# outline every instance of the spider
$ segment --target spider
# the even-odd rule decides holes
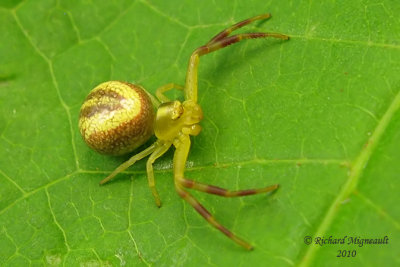
[[[248,250],[254,249],[252,245],[238,237],[218,222],[186,189],[191,189],[224,197],[238,197],[270,192],[275,190],[280,186],[277,184],[262,188],[233,191],[191,180],[185,177],[184,170],[191,144],[190,136],[197,136],[201,130],[200,122],[203,117],[203,112],[197,101],[198,85],[197,78],[199,57],[246,39],[273,37],[284,40],[290,39],[287,35],[276,33],[245,33],[228,36],[234,31],[255,21],[270,18],[270,14],[263,14],[239,22],[220,32],[204,45],[194,50],[190,58],[186,78],[185,87],[172,83],[159,87],[156,92],[158,110],[154,116],[150,98],[140,86],[122,82],[114,81],[104,83],[93,89],[86,99],[81,109],[79,125],[82,136],[88,145],[101,153],[116,154],[121,154],[129,152],[147,141],[153,132],[157,138],[154,143],[142,151],[133,156],[113,171],[109,176],[102,180],[100,184],[106,183],[139,160],[149,155],[146,166],[148,183],[155,200],[156,206],[161,207],[160,198],[155,186],[153,167],[154,161],[163,155],[172,146],[176,147],[173,158],[173,171],[175,187],[178,194],[212,225],[236,243]],[[163,93],[173,89],[183,90],[185,100],[181,102],[176,100],[172,101]],[[138,118],[132,119],[131,114],[144,113],[137,116]],[[137,103],[141,103],[141,111],[136,107]],[[117,114],[121,118],[116,119]]]

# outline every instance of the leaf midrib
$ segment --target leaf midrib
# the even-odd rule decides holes
[[[342,202],[349,197],[349,195],[353,193],[357,186],[365,168],[375,149],[382,137],[393,116],[400,106],[400,91],[399,91],[378,123],[371,136],[367,141],[354,161],[351,165],[350,170],[351,170],[347,181],[342,188],[342,189],[332,203],[313,236],[316,237],[323,237],[335,218]],[[307,248],[303,258],[300,261],[299,266],[305,267],[311,264],[320,246],[309,245]]]

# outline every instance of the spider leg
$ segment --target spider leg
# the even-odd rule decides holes
[[[190,138],[188,134],[179,134],[177,138],[176,137],[173,143],[176,148],[173,159],[174,177],[174,179],[176,182],[184,178],[184,172],[188,154],[190,149],[191,143]]]
[[[155,160],[163,155],[170,148],[171,144],[170,142],[164,142],[159,145],[150,156],[146,164],[147,174],[149,186],[155,199],[156,204],[159,208],[161,205],[160,198],[155,186],[154,174],[153,169],[153,164]]]
[[[220,196],[225,197],[236,197],[252,195],[257,194],[270,192],[275,190],[279,188],[279,185],[277,184],[262,188],[252,189],[233,191],[222,188],[216,186],[205,184],[184,178],[183,179],[179,179],[178,181],[182,186],[203,192]]]
[[[174,168],[174,174],[175,186],[176,190],[181,197],[186,201],[203,217],[212,225],[232,240],[249,251],[253,249],[252,245],[241,239],[235,235],[230,231],[218,222],[215,219],[189,192],[185,191],[180,181],[185,178],[183,178],[185,166],[190,147],[190,139],[189,135],[181,134],[174,141],[174,145],[176,148],[173,160]]]
[[[226,37],[216,42],[211,43],[210,45],[206,45],[202,46],[197,49],[196,49],[194,53],[196,53],[200,56],[207,54],[225,47],[243,40],[248,39],[262,38],[271,37],[286,40],[290,38],[286,35],[277,33],[242,33],[244,34],[231,35],[233,36]]]
[[[184,87],[180,85],[174,83],[171,83],[167,84],[158,88],[156,91],[156,94],[157,98],[163,103],[172,101],[169,98],[164,95],[164,93],[175,88],[179,90],[184,90]]]
[[[112,179],[119,173],[123,171],[132,165],[137,161],[151,154],[159,145],[158,146],[158,141],[157,141],[144,150],[133,156],[128,160],[123,163],[118,167],[108,176],[100,182],[100,185],[102,185],[105,183],[106,183]]]
[[[239,34],[228,37],[223,38],[200,47],[195,50],[192,54],[190,58],[187,72],[185,88],[184,93],[186,100],[191,100],[197,103],[198,80],[197,75],[198,71],[199,57],[203,55],[207,54],[225,47],[232,44],[239,42],[246,39],[262,38],[271,37],[280,39],[284,40],[288,40],[289,36],[283,34],[275,33],[246,33],[242,34]]]
[[[267,19],[271,17],[271,14],[267,13],[268,14],[264,14],[256,16],[253,17],[242,21],[235,24],[228,28],[227,28],[216,35],[211,39],[210,40],[206,45],[209,45],[218,41],[226,37],[232,32],[235,30],[247,25],[253,22],[258,20]]]
[[[252,250],[253,246],[238,237],[222,225],[210,214],[208,210],[197,201],[191,194],[184,190],[183,189],[179,184],[176,184],[175,188],[179,195],[186,201],[203,217],[213,226],[219,230],[229,238],[239,245],[243,247],[248,250]]]

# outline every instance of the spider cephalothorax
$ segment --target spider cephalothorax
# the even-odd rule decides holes
[[[198,135],[201,129],[200,125],[198,123],[203,119],[203,114],[200,106],[196,103],[190,100],[182,102],[174,101],[170,102],[162,103],[158,108],[154,125],[154,131],[157,138],[161,140],[169,141],[173,142],[174,138],[176,138],[180,132],[184,134],[194,135]]]

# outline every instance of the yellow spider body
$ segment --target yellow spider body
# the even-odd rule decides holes
[[[231,32],[254,21],[269,18],[270,14],[264,14],[237,23],[214,36],[209,42],[195,50],[190,57],[186,78],[185,87],[170,83],[156,90],[156,97],[161,102],[156,104],[157,111],[155,117],[153,108],[149,97],[140,86],[118,81],[112,81],[101,84],[90,92],[81,109],[79,124],[81,134],[88,145],[100,153],[111,154],[121,154],[129,152],[146,142],[153,133],[157,136],[157,141],[122,164],[99,184],[104,184],[112,179],[118,174],[142,158],[149,156],[146,166],[149,185],[157,206],[161,206],[160,198],[155,186],[153,167],[154,161],[161,156],[173,145],[176,149],[174,153],[173,166],[175,188],[178,194],[192,206],[212,225],[238,244],[249,250],[253,248],[250,244],[235,235],[219,223],[186,189],[192,189],[225,197],[234,197],[245,196],[274,191],[278,188],[277,184],[262,188],[233,191],[187,179],[184,175],[185,166],[190,148],[190,135],[198,135],[201,130],[200,122],[203,117],[203,112],[197,101],[197,72],[200,56],[204,55],[245,39],[272,37],[284,40],[290,39],[286,35],[275,33],[246,33],[229,36]],[[163,93],[174,88],[183,91],[185,99],[183,102],[169,100]]]
[[[81,108],[79,120],[79,128],[85,142],[93,149],[100,153],[104,154],[119,155],[131,152],[150,138],[153,134],[154,109],[151,100],[144,90],[139,86],[128,83],[117,81],[109,81],[101,84],[96,87],[90,92]]]

